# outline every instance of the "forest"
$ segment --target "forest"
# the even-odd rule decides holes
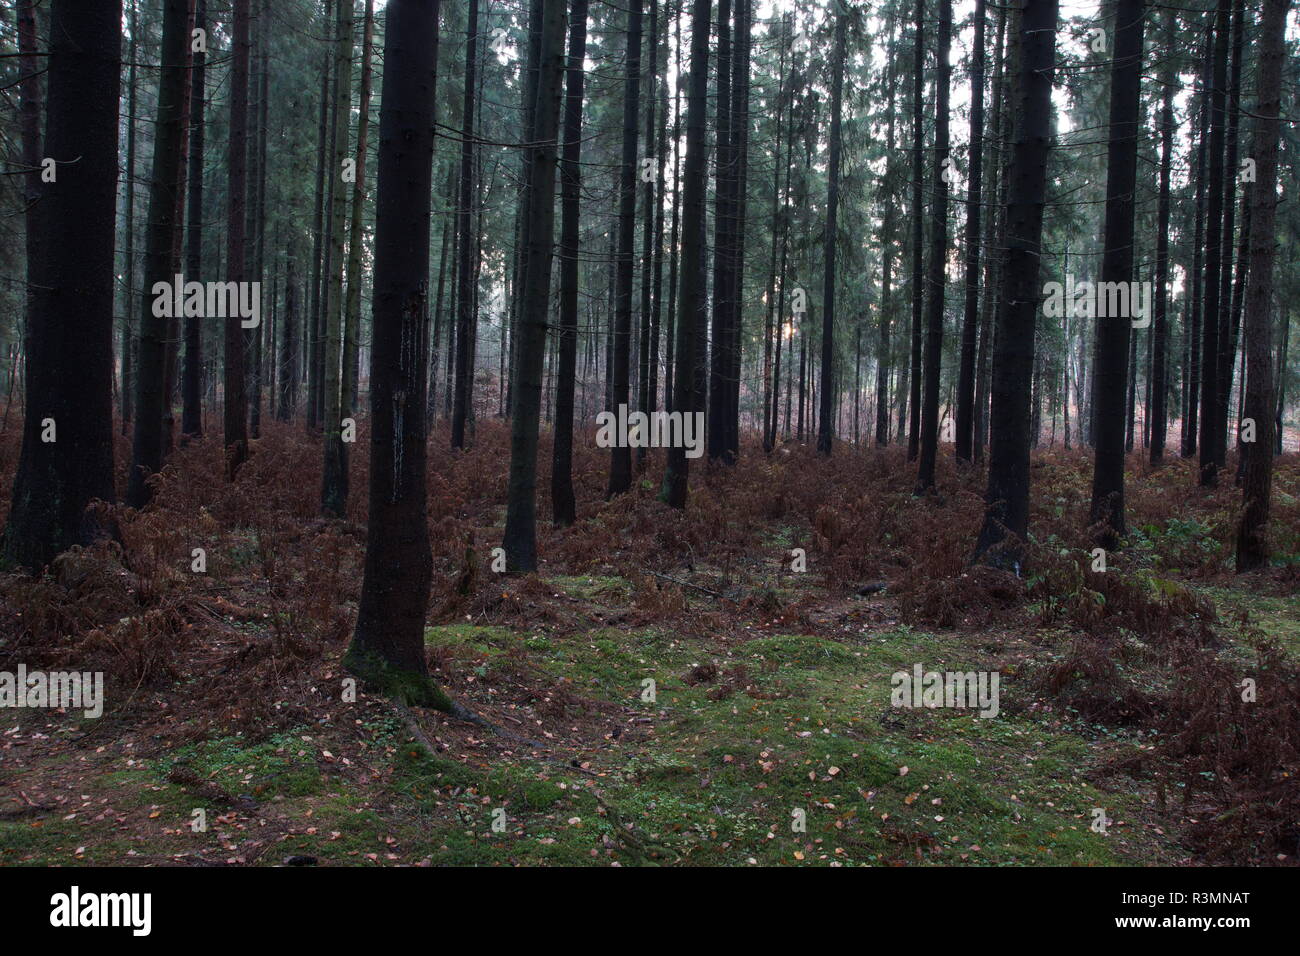
[[[1300,22],[1285,0],[2,0],[0,26],[0,867],[474,866],[1284,868],[1300,865],[1300,321],[1291,316],[1300,277]]]

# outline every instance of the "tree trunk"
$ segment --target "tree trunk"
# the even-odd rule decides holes
[[[739,455],[739,397],[742,368],[743,308],[749,129],[750,57],[752,14],[752,0],[735,0],[735,18],[732,95],[731,151],[734,158],[731,199],[733,222],[730,238],[731,271],[733,287],[730,297],[731,304],[729,324],[730,340],[727,345],[728,368],[726,378],[727,405],[725,418],[724,460],[734,463]]]
[[[321,356],[321,317],[323,270],[323,258],[326,252],[324,236],[326,223],[328,169],[331,89],[331,68],[333,59],[327,43],[322,56],[315,198],[314,203],[313,248],[310,276],[310,299],[304,326],[304,338],[307,345],[307,428],[312,431],[319,426]],[[333,0],[325,0],[322,26],[327,33],[333,21]]]
[[[244,281],[244,243],[247,164],[247,128],[249,39],[248,0],[233,0],[230,133],[228,147],[228,206],[226,264],[228,281],[240,282]],[[247,434],[247,401],[245,367],[245,338],[238,318],[226,318],[224,331],[225,391],[223,418],[228,476],[232,481],[248,455]]]
[[[412,702],[455,711],[448,698],[429,681],[424,651],[424,623],[433,572],[427,522],[425,402],[428,274],[437,45],[438,0],[390,0],[387,4],[377,183],[372,342],[370,365],[371,454],[369,481],[369,515],[364,577],[355,631],[345,662],[353,671]]]
[[[838,211],[841,147],[841,122],[847,15],[842,6],[836,10],[831,72],[831,122],[829,135],[827,204],[823,256],[824,261],[820,404],[817,450],[820,455],[828,456],[832,453],[833,437],[832,403],[833,397],[835,292],[838,233],[837,215]]]
[[[1107,176],[1101,283],[1130,283],[1134,276],[1134,221],[1144,15],[1144,0],[1118,0],[1115,6],[1114,51],[1111,79]],[[1126,391],[1132,325],[1130,314],[1097,317],[1092,399],[1095,452],[1090,520],[1096,528],[1096,540],[1103,548],[1114,549],[1126,532],[1124,498]]]
[[[977,339],[979,308],[980,225],[981,221],[985,54],[985,0],[976,0],[973,56],[970,74],[971,96],[969,163],[969,184],[967,194],[965,234],[965,306],[962,330],[956,417],[955,456],[958,461],[970,461],[973,456],[973,440]]]
[[[136,375],[136,392],[132,460],[125,503],[140,509],[153,497],[148,479],[161,468],[163,452],[163,415],[168,396],[164,394],[164,367],[169,318],[155,314],[155,303],[160,301],[158,284],[169,290],[173,279],[173,248],[178,202],[177,188],[181,176],[183,124],[183,102],[185,94],[188,11],[187,0],[165,0],[155,142],[152,162],[145,255],[144,288],[149,291],[142,299]],[[171,292],[162,292],[162,297],[171,298]]]
[[[269,119],[268,10],[266,0],[259,0],[255,8],[256,27],[257,97],[253,125],[255,139],[252,148],[253,157],[252,198],[247,231],[249,242],[246,248],[248,278],[260,290],[263,286],[265,259],[265,207],[267,158],[266,154]],[[259,439],[261,432],[262,398],[266,366],[264,340],[270,324],[264,317],[259,325],[246,331],[246,349],[251,352],[252,364],[250,375],[250,438]],[[259,303],[264,302],[259,291]]]
[[[652,282],[655,254],[654,238],[656,185],[661,179],[662,156],[655,142],[655,115],[657,106],[659,18],[659,0],[650,0],[650,25],[647,45],[649,64],[646,72],[647,80],[644,136],[647,155],[641,160],[650,164],[649,177],[642,172],[644,219],[642,230],[640,320],[638,336],[638,388],[637,409],[648,415],[651,409],[650,383],[655,359],[651,351],[651,312],[657,292]],[[635,459],[638,471],[644,468],[646,447],[637,447]]]
[[[526,220],[530,224],[523,274],[524,284],[516,360],[508,495],[503,543],[508,571],[515,573],[536,572],[536,471],[541,405],[542,377],[546,343],[554,233],[554,217],[558,119],[564,63],[564,38],[566,14],[563,0],[544,0],[538,51],[537,94],[529,159]]]
[[[136,307],[137,275],[135,245],[135,217],[137,77],[137,55],[139,30],[136,4],[133,0],[130,10],[130,29],[127,119],[127,141],[125,174],[125,235],[124,268],[126,291],[121,340],[121,358],[122,366],[120,399],[121,421],[121,435],[126,436],[128,422],[132,419],[134,391],[133,373],[135,342],[133,323]],[[29,264],[34,260],[31,256],[29,239]],[[25,323],[24,336],[31,324]]]
[[[1266,565],[1269,553],[1267,534],[1270,504],[1274,439],[1271,300],[1277,240],[1275,234],[1282,70],[1285,53],[1285,29],[1290,0],[1264,0],[1259,35],[1258,102],[1254,111],[1253,156],[1256,161],[1256,180],[1251,189],[1252,219],[1245,336],[1248,362],[1245,417],[1255,422],[1255,441],[1244,446],[1246,465],[1243,481],[1244,510],[1236,534],[1236,570],[1240,573]]]
[[[337,12],[334,70],[334,94],[333,161],[330,174],[333,184],[330,223],[330,255],[325,294],[324,392],[323,443],[324,462],[322,475],[321,510],[325,516],[343,517],[346,513],[348,492],[348,454],[342,436],[342,423],[345,413],[342,401],[341,367],[343,339],[343,271],[348,202],[342,172],[348,156],[348,119],[350,115],[353,41],[353,10],[351,0],[340,0]]]
[[[1241,79],[1242,71],[1244,0],[1234,0],[1231,22],[1231,61],[1226,119],[1226,147],[1223,184],[1224,190],[1223,208],[1224,222],[1222,235],[1219,310],[1217,318],[1219,326],[1219,361],[1216,375],[1218,382],[1216,405],[1216,437],[1215,460],[1221,470],[1226,463],[1229,406],[1235,360],[1235,339],[1232,328],[1232,285],[1239,142],[1239,118],[1241,111]],[[1243,220],[1243,241],[1246,236]]]
[[[374,0],[366,0],[363,31],[354,190],[352,197],[346,296],[341,408],[344,414],[355,414],[358,409],[359,369],[359,333],[361,317],[361,290],[363,278],[363,217],[366,192],[365,181],[372,79],[371,52],[373,42]]]
[[[1173,58],[1176,48],[1176,23],[1173,11],[1168,9],[1164,13],[1164,30],[1166,39],[1165,62],[1161,75],[1162,99],[1160,118],[1161,151],[1157,221],[1152,360],[1150,427],[1150,461],[1153,467],[1163,462],[1167,430],[1168,375],[1167,370],[1169,253],[1170,189],[1174,121],[1173,110],[1173,90],[1176,78]]]
[[[1215,16],[1215,42],[1209,112],[1209,167],[1206,236],[1205,290],[1202,317],[1200,437],[1200,485],[1214,487],[1221,464],[1217,457],[1219,420],[1217,413],[1219,381],[1219,312],[1221,288],[1221,266],[1223,250],[1224,151],[1225,135],[1224,122],[1229,32],[1228,25],[1229,0],[1219,0]]]
[[[698,329],[706,320],[703,233],[706,161],[705,120],[709,66],[710,0],[692,0],[692,31],[686,126],[686,151],[683,174],[682,227],[679,306],[677,319],[676,354],[672,409],[684,418],[699,407],[704,385],[702,371],[697,365]],[[689,461],[680,442],[668,449],[666,469],[660,498],[670,506],[685,509],[688,498]]]
[[[188,178],[187,259],[185,274],[193,280],[202,281],[203,197],[203,172],[205,139],[206,75],[206,52],[201,48],[192,51],[191,98],[191,119]],[[202,318],[186,315],[184,324],[185,352],[182,374],[182,444],[202,437]],[[207,34],[206,0],[197,0],[194,28]]]
[[[945,292],[946,286],[949,137],[949,108],[951,73],[949,58],[953,15],[951,0],[940,0],[937,45],[938,68],[936,86],[935,158],[932,181],[932,215],[924,362],[924,383],[917,486],[917,494],[934,489],[939,423],[939,401]]]
[[[642,0],[629,0],[627,19],[621,167],[619,174],[618,242],[616,265],[614,345],[612,371],[612,403],[616,412],[630,404],[629,376],[636,212],[635,174],[637,162],[639,94],[642,33]],[[611,449],[611,460],[607,496],[611,498],[630,490],[632,451],[619,437]]]
[[[121,62],[121,3],[110,0],[87,5],[71,0],[53,0],[51,7],[44,154],[57,162],[55,182],[41,184],[36,223],[39,248],[31,294],[31,323],[27,330],[26,399],[23,439],[3,546],[5,558],[36,572],[69,547],[88,544],[106,531],[89,506],[95,499],[114,502],[112,395],[113,371],[114,233],[118,163],[118,116]]]
[[[20,351],[27,354],[26,338],[31,325],[37,263],[41,256],[38,204],[41,194],[41,74],[44,68],[38,55],[37,25],[33,0],[18,0],[15,10],[22,79],[18,83],[24,213],[26,286],[20,332],[12,354],[15,361]],[[134,284],[129,255],[127,265],[126,315],[132,314]],[[123,413],[124,425],[129,405],[126,396],[129,361],[124,360],[123,391]],[[134,163],[134,136],[132,127],[128,151],[128,180]],[[130,100],[134,104],[135,57],[132,53]],[[5,414],[7,418],[11,405],[15,372],[11,370],[9,394]],[[123,342],[129,349],[129,317],[124,324]],[[128,251],[132,245],[128,208]],[[128,184],[128,199],[133,200],[133,187]],[[132,50],[136,44],[133,29]]]
[[[562,214],[560,247],[559,346],[552,470],[553,523],[559,527],[567,527],[576,520],[576,502],[572,478],[572,457],[577,345],[580,241],[581,159],[588,0],[573,0],[569,29],[563,158],[560,183]]]
[[[924,32],[925,0],[916,0],[915,15],[913,82],[912,208],[912,314],[910,368],[910,392],[907,403],[909,412],[908,461],[916,460],[919,452],[921,391],[922,325],[924,314],[924,201],[923,197],[924,153],[923,103],[924,97]]]
[[[885,447],[889,441],[890,408],[889,403],[889,385],[891,369],[892,273],[894,247],[895,199],[892,160],[895,150],[895,112],[897,77],[894,66],[895,48],[895,19],[892,15],[889,19],[889,28],[884,81],[887,88],[887,105],[886,164],[883,179],[885,209],[883,215],[881,235],[881,291],[877,315],[878,337],[876,352],[876,411],[874,440],[877,447]]]
[[[989,468],[985,519],[975,547],[976,558],[1019,570],[1023,543],[1028,531],[1030,457],[1029,406],[1031,393],[1036,315],[1041,297],[1040,257],[1052,113],[1051,95],[1054,78],[1058,2],[1052,0],[1027,4],[1020,13],[1017,123],[1008,181],[1007,208],[1007,256],[1003,274],[1004,287],[994,350]]]
[[[462,120],[461,158],[457,212],[457,308],[454,401],[452,415],[451,448],[464,449],[466,445],[466,427],[472,399],[472,327],[477,319],[473,308],[472,271],[474,244],[472,234],[474,220],[471,208],[475,194],[475,146],[474,97],[477,68],[479,7],[478,0],[468,0]]]

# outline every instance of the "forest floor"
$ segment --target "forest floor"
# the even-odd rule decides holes
[[[606,454],[584,443],[576,463],[580,522],[570,530],[539,529],[540,574],[512,579],[489,571],[504,517],[508,429],[487,421],[467,454],[449,453],[441,428],[431,437],[429,495],[436,578],[425,640],[438,684],[503,732],[399,705],[360,689],[351,701],[340,662],[355,617],[364,548],[366,438],[357,441],[348,520],[318,519],[319,445],[298,429],[272,422],[234,486],[221,480],[220,450],[212,440],[178,451],[145,512],[116,509],[123,542],[67,554],[42,578],[0,573],[0,668],[105,670],[104,717],[25,709],[0,714],[0,864],[639,865],[1134,865],[1239,862],[1294,866],[1300,858],[1300,679],[1300,456],[1277,462],[1272,568],[1242,578],[1230,572],[1239,490],[1195,488],[1191,463],[1175,460],[1156,471],[1131,458],[1128,540],[1097,573],[1085,524],[1090,460],[1084,451],[1035,452],[1031,554],[1023,577],[966,566],[981,514],[982,477],[941,455],[940,495],[916,499],[902,449],[838,449],[829,463],[792,444],[767,457],[748,447],[736,469],[694,468],[691,504],[684,515],[655,502],[662,462],[653,457],[631,495],[602,501]],[[1000,713],[891,707],[891,674],[923,669],[998,672]],[[13,430],[0,436],[0,483],[8,488],[18,452]],[[1241,702],[1243,678],[1256,681],[1257,700]],[[205,549],[206,572],[191,571],[193,548]],[[546,473],[538,514],[549,516]]]

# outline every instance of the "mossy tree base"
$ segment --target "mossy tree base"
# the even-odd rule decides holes
[[[428,707],[454,715],[461,710],[432,680],[427,674],[394,667],[377,654],[357,648],[354,642],[342,660],[344,667],[358,678],[367,689],[375,693],[394,698],[407,705]]]

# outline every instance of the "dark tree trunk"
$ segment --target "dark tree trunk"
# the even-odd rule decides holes
[[[985,519],[974,549],[976,558],[1019,569],[1022,545],[1028,531],[1030,455],[1029,410],[1032,382],[1035,322],[1041,296],[1040,275],[1041,243],[1051,125],[1058,3],[1054,0],[1043,0],[1025,6],[1020,15],[1017,123],[1008,182],[1007,209],[1007,252],[994,353],[989,468]]]
[[[363,219],[366,190],[366,169],[372,78],[371,60],[374,22],[374,0],[366,0],[363,24],[358,117],[355,160],[355,179],[352,197],[348,256],[342,367],[341,402],[342,415],[353,415],[358,409],[359,373],[359,336],[361,316],[361,290],[363,279]]]
[[[939,424],[939,402],[945,292],[946,283],[948,186],[945,162],[949,160],[949,108],[951,73],[949,59],[952,25],[952,0],[940,0],[937,45],[938,70],[936,84],[935,161],[933,169],[930,250],[924,362],[924,386],[918,468],[917,493],[923,493],[934,488]]]
[[[244,281],[244,253],[247,162],[247,132],[249,36],[248,0],[233,0],[230,133],[228,147],[228,212],[226,257],[227,281],[238,282]],[[224,342],[225,367],[223,424],[228,476],[232,481],[248,455],[247,402],[245,367],[245,336],[238,317],[225,319]]]
[[[831,72],[831,121],[829,137],[827,206],[823,255],[824,263],[819,427],[817,448],[819,455],[830,456],[833,446],[834,350],[836,255],[838,240],[838,225],[837,220],[840,183],[841,122],[847,15],[841,6],[836,12]]]
[[[908,461],[916,460],[919,452],[921,391],[922,325],[924,314],[924,201],[923,197],[924,153],[923,105],[924,95],[924,32],[925,0],[916,0],[913,73],[912,218],[912,313],[910,367],[910,394],[905,401],[909,409],[908,447]]]
[[[328,44],[323,44],[318,129],[316,183],[314,203],[313,248],[310,275],[310,296],[303,334],[307,345],[307,427],[311,430],[318,428],[321,386],[321,302],[323,258],[326,251],[324,236],[326,221],[328,168],[330,160],[328,138],[331,95],[331,71],[332,57]],[[333,21],[333,0],[326,0],[322,25],[327,34]]]
[[[562,215],[560,247],[559,345],[552,471],[553,522],[556,526],[567,527],[576,520],[576,502],[572,478],[572,456],[576,373],[580,238],[581,156],[588,0],[573,0],[570,16],[564,127],[564,142],[560,181]]]
[[[1290,307],[1284,303],[1282,310],[1282,320],[1276,380],[1277,392],[1274,421],[1275,425],[1275,454],[1280,456],[1283,452],[1283,414],[1285,407],[1285,373],[1287,366],[1290,330]]]
[[[735,20],[732,92],[731,151],[734,158],[735,173],[732,179],[732,208],[733,224],[730,236],[731,271],[733,287],[731,294],[730,340],[727,344],[728,371],[726,377],[727,406],[724,420],[726,427],[723,454],[724,460],[734,463],[739,455],[739,398],[742,363],[744,254],[747,204],[750,72],[750,35],[752,20],[752,0],[735,0]]]
[[[716,100],[716,141],[712,305],[712,350],[710,354],[707,431],[709,461],[723,460],[726,443],[727,375],[729,364],[727,353],[730,346],[733,306],[731,295],[734,285],[731,251],[731,235],[734,222],[733,185],[735,158],[732,146],[731,79],[731,0],[718,0],[718,22]]]
[[[432,577],[432,559],[427,527],[425,403],[428,275],[437,44],[438,0],[389,0],[387,5],[377,181],[372,340],[370,372],[371,442],[368,527],[364,577],[356,626],[346,662],[352,670],[412,702],[454,711],[450,701],[429,680],[424,651],[424,624]]]
[[[1188,344],[1187,364],[1188,369],[1182,426],[1181,456],[1185,458],[1195,456],[1198,444],[1198,417],[1200,385],[1200,347],[1201,311],[1203,304],[1203,274],[1208,148],[1210,89],[1213,61],[1214,36],[1212,30],[1207,32],[1200,84],[1198,131],[1195,165],[1196,169],[1195,218],[1191,272],[1190,325],[1185,322],[1185,331]]]
[[[254,139],[251,148],[251,196],[247,229],[246,268],[247,278],[260,290],[263,286],[265,259],[265,214],[267,133],[269,121],[268,12],[266,0],[258,0],[254,6],[256,81],[257,96],[252,125]],[[246,350],[251,356],[252,365],[249,376],[250,406],[249,434],[251,439],[260,439],[263,387],[268,363],[265,359],[265,334],[270,325],[263,312],[263,318],[259,325],[246,331]],[[259,291],[259,303],[264,302]]]
[[[1232,287],[1236,200],[1236,185],[1238,176],[1239,118],[1241,111],[1241,78],[1242,72],[1244,0],[1234,0],[1231,30],[1231,61],[1226,119],[1226,149],[1224,167],[1224,222],[1222,235],[1219,309],[1217,319],[1219,326],[1219,360],[1216,375],[1218,380],[1215,433],[1216,437],[1215,460],[1221,470],[1226,464],[1229,404],[1235,360],[1235,338],[1232,327]]]
[[[638,334],[638,387],[637,408],[644,413],[650,413],[652,400],[650,390],[652,370],[655,359],[651,352],[651,312],[657,292],[652,283],[654,263],[655,195],[656,185],[660,180],[662,157],[655,144],[655,117],[657,104],[659,15],[659,0],[651,0],[648,39],[649,64],[646,71],[645,122],[644,130],[646,155],[641,161],[650,163],[650,177],[642,173],[644,216],[642,231],[640,318]],[[639,472],[645,465],[646,449],[643,445],[636,450],[636,466]]]
[[[980,226],[981,222],[985,55],[985,0],[976,0],[973,56],[970,74],[971,96],[969,163],[969,183],[967,195],[965,234],[965,300],[962,330],[956,417],[955,456],[958,461],[970,461],[973,456],[973,441],[977,339],[979,311]]]
[[[51,7],[44,154],[56,161],[56,181],[42,184],[36,222],[41,254],[36,261],[27,344],[24,432],[3,548],[6,558],[35,572],[72,545],[88,544],[105,531],[99,518],[88,508],[95,499],[114,502],[112,395],[113,371],[114,233],[118,163],[118,114],[121,61],[121,3],[110,0],[88,5],[70,0],[53,0]]]
[[[24,213],[26,286],[19,339],[12,352],[15,362],[20,352],[27,354],[26,338],[31,326],[37,264],[41,256],[38,204],[41,196],[41,90],[43,65],[38,55],[36,18],[33,0],[18,0],[15,11],[22,77],[18,83]],[[124,322],[123,403],[124,426],[129,406],[125,391],[130,387],[128,351],[130,318]],[[133,307],[134,276],[128,254],[127,268],[126,315],[131,315]],[[127,177],[129,181],[134,163],[134,133],[129,138]],[[11,407],[15,370],[11,369],[9,395],[5,410],[6,420]],[[134,105],[134,81],[135,69],[133,52],[131,69],[132,83],[130,98]],[[131,250],[129,208],[127,251]],[[128,186],[128,199],[133,201],[133,187]],[[133,29],[132,50],[136,44]]]
[[[299,373],[297,365],[297,285],[295,247],[291,247],[287,256],[287,270],[283,318],[281,322],[281,336],[279,366],[279,396],[276,408],[276,419],[285,422],[291,421],[295,412],[296,385]]]
[[[1167,9],[1164,16],[1164,30],[1166,39],[1165,64],[1161,74],[1162,100],[1160,119],[1161,150],[1157,223],[1153,330],[1152,335],[1152,366],[1150,422],[1150,462],[1155,467],[1163,462],[1167,430],[1168,375],[1167,371],[1169,254],[1170,186],[1172,164],[1173,118],[1174,59],[1177,38],[1174,12]]]
[[[185,273],[191,280],[202,281],[203,196],[203,175],[205,132],[205,108],[206,52],[195,49],[192,54],[191,97],[191,121],[188,176],[187,259]],[[185,351],[182,379],[182,445],[187,440],[196,440],[202,436],[202,318],[187,315],[184,321]],[[206,0],[196,0],[195,29],[207,31]]]
[[[1236,571],[1245,572],[1265,565],[1269,554],[1267,536],[1271,491],[1274,440],[1271,303],[1276,242],[1275,229],[1282,73],[1285,50],[1285,29],[1290,0],[1264,0],[1259,35],[1258,102],[1254,110],[1253,155],[1256,161],[1256,180],[1251,189],[1252,219],[1245,337],[1248,363],[1244,417],[1254,420],[1257,440],[1244,446],[1246,465],[1243,480],[1244,509],[1236,536]]]
[[[1209,167],[1206,236],[1205,292],[1202,313],[1200,440],[1200,485],[1215,487],[1221,462],[1217,458],[1219,421],[1217,413],[1219,380],[1218,371],[1220,346],[1219,329],[1219,312],[1221,289],[1221,266],[1223,251],[1224,150],[1225,136],[1224,122],[1229,32],[1229,0],[1219,0],[1215,16],[1215,39],[1209,113]]]
[[[1001,289],[1002,259],[1006,231],[1005,200],[1007,188],[1010,118],[1010,77],[1012,68],[1006,62],[1005,52],[1009,46],[1008,9],[1003,5],[998,8],[994,82],[993,86],[994,110],[991,126],[990,154],[994,161],[992,214],[987,218],[985,230],[985,280],[986,292],[982,306],[976,360],[975,408],[973,418],[972,450],[974,462],[982,462],[988,434],[991,342],[994,324],[994,310],[999,304],[999,293]]]
[[[472,266],[474,245],[472,234],[474,220],[471,208],[475,194],[474,94],[477,69],[479,0],[468,0],[462,120],[462,135],[457,214],[457,307],[454,399],[452,415],[451,448],[462,449],[466,447],[466,429],[472,398],[472,327],[475,321]]]
[[[175,205],[169,275],[181,273],[185,265],[186,207],[192,101],[192,66],[194,53],[191,38],[196,7],[195,0],[186,0],[184,76],[180,121],[181,129],[178,175],[173,193]],[[182,335],[182,317],[178,312],[167,320],[164,348],[161,431],[162,458],[170,457],[175,445],[175,401],[179,395],[178,376],[180,369],[180,347]]]
[[[126,290],[121,339],[121,360],[122,364],[120,401],[121,417],[121,435],[126,436],[128,423],[133,415],[134,317],[136,308],[137,276],[135,245],[135,215],[137,78],[138,18],[135,3],[131,6],[127,116],[127,139],[125,177],[125,236],[124,267]],[[29,250],[29,264],[34,261]]]
[[[1101,282],[1129,284],[1134,278],[1134,224],[1138,131],[1145,3],[1141,0],[1118,0],[1115,6],[1114,51],[1111,80],[1107,177]],[[1115,548],[1126,532],[1124,497],[1126,390],[1132,325],[1130,315],[1097,317],[1092,399],[1095,455],[1090,520],[1096,528],[1097,542],[1107,549]]]
[[[686,126],[686,151],[683,174],[681,269],[676,345],[676,365],[671,409],[684,417],[699,407],[704,386],[702,370],[697,363],[698,330],[706,320],[703,232],[706,160],[705,119],[709,65],[710,0],[692,0],[692,31]],[[685,508],[688,500],[689,461],[686,457],[686,449],[678,443],[667,451],[667,465],[660,498],[672,507]]]
[[[132,460],[125,502],[132,507],[141,508],[153,497],[148,479],[161,468],[163,452],[163,414],[166,401],[164,371],[169,318],[155,314],[158,282],[169,288],[173,279],[173,248],[178,202],[177,188],[181,176],[183,125],[183,102],[185,94],[188,11],[187,0],[166,0],[163,12],[163,32],[155,141],[151,174],[144,270],[144,287],[147,293],[142,298],[138,347]]]
[[[524,288],[516,360],[508,495],[503,543],[509,572],[526,573],[537,570],[536,537],[536,469],[554,237],[554,209],[559,107],[564,66],[564,36],[566,13],[563,0],[544,0],[539,31],[537,94],[529,159],[526,220],[530,224],[523,273]]]
[[[341,173],[348,154],[348,122],[351,111],[351,88],[354,23],[352,0],[341,0],[337,9],[334,70],[334,120],[332,149],[333,159],[330,175],[332,182],[329,238],[330,254],[326,278],[324,321],[325,329],[323,386],[323,463],[321,497],[321,511],[325,516],[342,517],[346,515],[348,491],[348,457],[346,444],[342,440],[342,420],[349,411],[342,405],[343,302],[348,195]]]
[[[676,322],[678,303],[678,289],[680,214],[681,122],[681,82],[675,84],[673,103],[673,188],[671,204],[673,212],[669,249],[668,312],[665,333],[664,397],[663,408],[670,409],[673,404],[673,388],[675,368]],[[682,77],[681,10],[683,0],[678,0],[674,22],[676,75]]]
[[[664,204],[666,185],[664,162],[667,152],[668,84],[666,80],[667,66],[667,17],[672,15],[672,11],[664,7],[665,18],[658,32],[658,44],[651,52],[655,59],[654,71],[658,90],[658,127],[656,153],[658,160],[655,170],[656,178],[653,207],[654,219],[652,286],[653,296],[650,318],[649,355],[646,411],[651,412],[659,409],[660,341],[663,336],[662,328],[664,287],[663,282],[663,264],[665,213]],[[660,49],[664,60],[660,66]]]
[[[618,244],[616,266],[614,343],[612,373],[612,404],[615,412],[630,404],[629,375],[631,340],[631,320],[634,273],[634,246],[636,219],[636,179],[642,32],[642,0],[629,0],[625,60],[626,75],[624,88],[621,168],[619,174]],[[629,490],[631,482],[632,449],[620,440],[611,449],[611,460],[607,497],[613,497]]]
[[[793,81],[787,96],[788,105],[786,126],[787,132],[787,154],[784,164],[784,185],[781,192],[779,216],[774,219],[773,229],[780,232],[780,280],[775,317],[775,350],[770,421],[770,429],[765,440],[765,451],[770,452],[775,445],[780,422],[782,347],[784,337],[790,224],[790,203],[794,142],[794,111],[798,80],[792,77]],[[788,45],[792,22],[788,13],[782,24],[783,37]],[[785,435],[789,434],[789,389],[787,384]],[[790,376],[787,370],[787,382]]]
[[[878,313],[875,444],[880,447],[888,445],[890,418],[889,393],[892,305],[891,301],[895,210],[895,199],[891,169],[895,148],[895,112],[897,77],[893,64],[895,49],[895,21],[891,16],[886,61],[887,117],[885,189],[885,207],[882,225],[882,267],[881,292]]]

